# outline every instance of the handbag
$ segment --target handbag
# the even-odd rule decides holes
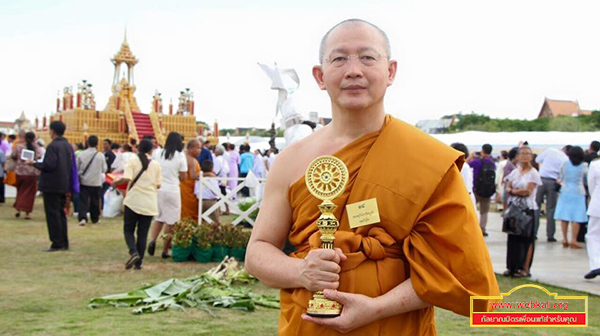
[[[503,222],[502,231],[509,234],[526,238],[531,238],[533,231],[534,219],[532,214],[526,203],[526,199],[522,197],[518,197],[509,204],[508,208],[503,215]]]
[[[74,152],[72,149],[71,153],[72,159],[71,169],[70,186],[70,190],[72,194],[79,194],[80,192],[80,183],[77,168],[76,161],[76,157]]]
[[[8,171],[5,176],[4,179],[4,184],[16,187],[17,182],[15,170],[12,171]]]
[[[8,156],[6,159],[5,164],[5,171],[8,172],[14,171],[16,168],[16,161],[12,156]]]
[[[555,191],[556,192],[560,192],[562,185],[558,183],[556,183],[555,188],[554,192]]]

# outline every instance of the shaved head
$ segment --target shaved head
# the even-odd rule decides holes
[[[199,141],[195,139],[192,139],[188,141],[186,148],[188,149],[192,148],[196,146],[200,146],[200,142]]]
[[[323,37],[321,41],[319,52],[319,63],[322,64],[325,57],[325,53],[327,46],[327,41],[330,34],[336,29],[343,26],[350,25],[366,25],[371,27],[375,29],[379,32],[382,37],[384,41],[384,48],[386,55],[385,55],[388,60],[391,58],[391,49],[389,39],[384,31],[377,26],[367,21],[360,19],[353,18],[342,21],[331,28]]]

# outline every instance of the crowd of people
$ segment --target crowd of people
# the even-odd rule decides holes
[[[533,259],[541,216],[546,216],[546,235],[548,243],[558,242],[555,237],[557,220],[561,222],[562,244],[563,248],[580,249],[584,248],[578,243],[585,241],[589,258],[590,272],[583,276],[588,280],[600,275],[600,193],[596,192],[596,188],[600,188],[600,162],[599,158],[600,142],[594,140],[586,150],[578,146],[565,145],[562,149],[549,148],[536,155],[525,141],[509,151],[503,151],[496,159],[492,155],[492,146],[488,144],[483,145],[480,152],[469,152],[465,144],[453,143],[452,147],[464,153],[468,163],[463,166],[461,173],[474,205],[479,208],[480,227],[483,235],[488,236],[486,229],[490,204],[494,199],[497,204],[501,204],[504,211],[503,231],[508,232],[507,247],[507,269],[503,275],[515,277],[531,277],[530,269]],[[525,230],[521,232],[512,232],[507,228],[509,217],[513,217],[514,211],[511,207],[518,208],[520,212],[525,214],[530,223],[523,222]]]
[[[144,138],[132,152],[128,148],[122,152],[117,144],[111,143],[109,139],[104,140],[105,156],[107,171],[116,172],[123,171],[122,177],[112,182],[111,187],[116,188],[120,185],[127,184],[124,201],[124,229],[130,257],[126,264],[126,268],[140,269],[146,249],[146,243],[153,217],[154,222],[147,251],[153,256],[156,250],[158,239],[162,231],[166,234],[163,241],[161,258],[171,258],[168,252],[171,245],[170,233],[174,224],[186,217],[196,221],[200,218],[198,202],[202,202],[202,209],[208,209],[224,196],[230,194],[232,199],[237,198],[238,177],[245,178],[251,173],[260,179],[265,176],[277,153],[270,150],[263,152],[256,150],[253,155],[248,144],[241,145],[237,153],[235,144],[226,143],[214,145],[200,137],[188,140],[185,145],[183,137],[178,132],[170,132],[163,147],[157,146],[153,138]],[[208,182],[215,185],[214,188],[199,188],[199,179],[201,175],[205,177],[220,177],[219,183],[216,179]],[[220,209],[216,209],[209,216],[213,222],[220,223]],[[251,196],[247,186],[240,189],[241,196]],[[98,173],[105,167],[98,163]],[[133,236],[137,227],[137,239]],[[219,195],[212,190],[221,190]],[[79,196],[79,201],[84,202],[83,198]],[[226,206],[226,215],[230,210]],[[80,205],[79,209],[86,210]]]
[[[120,145],[106,138],[102,142],[103,152],[98,151],[99,139],[94,135],[89,136],[85,144],[70,145],[62,136],[64,124],[55,121],[50,129],[54,140],[47,150],[43,141],[32,132],[20,132],[17,137],[0,134],[0,169],[7,170],[6,182],[16,187],[15,217],[30,220],[38,190],[43,192],[44,204],[52,245],[47,251],[68,250],[68,239],[65,213],[69,215],[69,202],[73,203],[73,215],[77,216],[80,226],[100,221],[104,194],[112,187],[128,184],[121,192],[124,196],[124,233],[131,257],[126,267],[140,269],[153,217],[154,223],[150,236],[149,254],[154,255],[160,232],[165,233],[161,256],[169,259],[170,235],[173,225],[183,218],[199,219],[198,202],[202,202],[202,209],[211,208],[220,198],[229,193],[231,198],[237,198],[238,178],[244,178],[251,174],[259,178],[265,177],[278,152],[269,150],[263,152],[257,149],[252,154],[250,145],[242,144],[236,152],[236,145],[228,143],[214,145],[200,138],[188,140],[184,147],[184,138],[176,132],[169,133],[164,147],[159,147],[151,137],[145,138],[138,144],[134,141]],[[590,272],[584,276],[592,279],[600,274],[600,194],[594,195],[600,173],[600,165],[597,161],[600,142],[594,141],[586,151],[580,147],[567,145],[561,149],[549,148],[537,155],[524,143],[493,158],[491,144],[483,145],[480,152],[470,152],[464,144],[454,143],[452,147],[464,153],[468,164],[464,165],[461,174],[478,214],[482,235],[487,236],[486,230],[490,205],[494,200],[506,213],[512,204],[520,204],[532,219],[531,232],[521,235],[509,234],[507,241],[507,269],[503,275],[529,278],[541,216],[546,216],[546,242],[556,242],[556,222],[561,221],[562,245],[566,248],[581,249],[579,242],[587,240],[587,249],[590,260]],[[219,182],[212,180],[213,188],[203,188],[200,195],[197,182],[201,173],[205,176],[223,178]],[[106,173],[123,174],[118,180],[108,183]],[[210,214],[211,221],[220,222],[220,208]],[[238,190],[243,197],[251,196],[247,186]],[[4,203],[4,182],[0,186],[0,203]],[[22,154],[24,150],[32,152],[31,159],[26,159]],[[76,174],[75,178],[64,176],[66,171]],[[587,232],[584,240],[579,231]],[[56,172],[58,166],[64,168],[62,172]],[[226,202],[225,215],[230,212]],[[134,238],[136,227],[138,238]]]
[[[60,121],[55,121],[50,124],[49,130],[52,141],[46,150],[43,142],[32,132],[20,132],[17,137],[0,134],[0,168],[9,171],[4,181],[16,187],[15,216],[30,219],[38,189],[43,194],[44,206],[51,244],[45,251],[51,252],[68,250],[67,216],[72,214],[78,218],[78,225],[84,227],[90,222],[98,225],[102,213],[104,196],[108,191],[123,194],[124,235],[130,256],[125,268],[141,269],[149,234],[148,254],[154,255],[160,233],[165,232],[161,256],[169,259],[170,235],[173,225],[184,218],[199,219],[198,206],[201,201],[204,209],[208,209],[226,194],[236,199],[238,188],[238,177],[243,178],[251,174],[259,178],[265,177],[278,152],[272,150],[251,152],[250,144],[242,144],[237,152],[235,144],[225,143],[215,146],[200,137],[188,140],[184,145],[184,138],[178,132],[170,132],[163,147],[159,146],[152,137],[145,137],[138,144],[134,139],[129,143],[119,144],[107,139],[102,140],[102,151],[98,150],[100,139],[95,135],[90,135],[84,143],[72,145],[64,138],[65,124]],[[200,175],[207,177],[221,177],[208,182],[217,184],[214,189],[205,188],[200,192],[198,187]],[[211,213],[210,218],[215,222],[220,222],[220,214],[218,210]],[[238,191],[243,196],[251,196],[247,187]],[[30,156],[23,155],[23,151],[30,151]],[[4,182],[0,196],[4,197]],[[218,195],[214,190],[222,191]]]

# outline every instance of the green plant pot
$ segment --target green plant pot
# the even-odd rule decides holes
[[[206,263],[211,262],[211,257],[212,259],[213,252],[212,248],[204,249],[194,246],[193,253],[193,258],[198,262],[202,263]]]
[[[232,257],[239,261],[244,261],[245,259],[246,248],[231,248],[230,253]]]
[[[191,259],[193,251],[193,244],[191,244],[191,245],[187,247],[183,247],[179,245],[177,245],[173,246],[172,251],[172,257],[174,262],[183,262],[188,261]]]
[[[229,247],[225,246],[217,245],[211,247],[212,253],[211,261],[216,262],[221,262],[225,257],[225,256],[229,255]]]

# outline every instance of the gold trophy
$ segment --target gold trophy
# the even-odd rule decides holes
[[[348,170],[343,161],[333,156],[319,156],[309,164],[305,174],[305,182],[310,193],[315,197],[323,201],[319,206],[321,213],[316,225],[320,229],[322,246],[323,249],[334,249],[335,233],[339,226],[339,222],[335,217],[333,212],[338,207],[331,201],[340,196],[345,189],[348,182]],[[313,294],[313,298],[309,301],[307,312],[309,316],[324,318],[340,316],[342,309],[342,305],[335,301],[325,298],[322,291],[318,291]]]

